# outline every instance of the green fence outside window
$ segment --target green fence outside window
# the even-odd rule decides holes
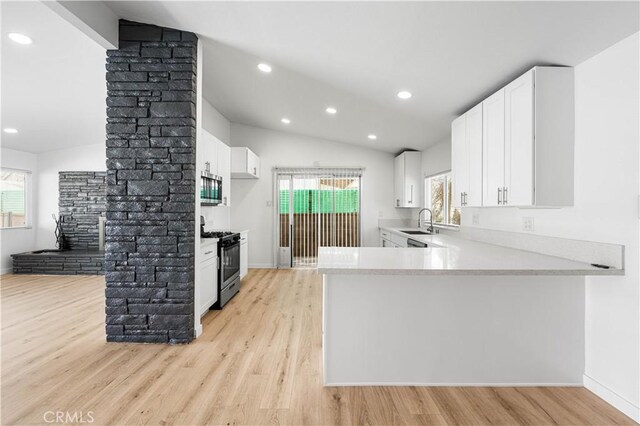
[[[301,190],[294,190],[294,207],[293,214],[318,213],[359,213],[359,190],[355,189],[339,190],[335,190],[335,209],[333,208],[334,194],[334,190]],[[289,201],[290,199],[288,190],[280,190],[280,214],[289,214]]]

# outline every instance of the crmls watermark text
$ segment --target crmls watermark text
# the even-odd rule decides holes
[[[69,423],[82,424],[84,423],[89,424],[95,422],[94,415],[94,411],[89,411],[85,412],[81,411],[46,411],[43,415],[43,419],[45,423]]]

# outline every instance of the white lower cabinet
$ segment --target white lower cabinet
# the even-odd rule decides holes
[[[240,243],[240,278],[244,278],[248,272],[248,232],[243,232],[239,235],[241,236]]]
[[[218,294],[218,259],[216,249],[216,244],[201,248],[202,256],[202,260],[200,266],[200,277],[201,281],[200,292],[200,316],[204,315],[209,309],[214,304],[217,302]]]
[[[407,247],[407,238],[396,234],[392,234],[388,231],[384,230],[380,230],[380,247],[394,248]]]

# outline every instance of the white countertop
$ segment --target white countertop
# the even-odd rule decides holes
[[[373,274],[396,275],[621,275],[624,271],[617,269],[600,269],[589,264],[537,253],[503,247],[440,234],[428,235],[410,235],[399,232],[401,228],[380,228],[406,237],[440,246],[427,248],[337,247],[321,247],[318,256],[318,272],[326,274]]]

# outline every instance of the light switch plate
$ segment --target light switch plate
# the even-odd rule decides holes
[[[269,200],[266,202],[266,206],[268,207],[272,207],[273,204],[271,200]]]
[[[478,213],[474,213],[472,217],[472,221],[473,225],[480,225],[480,214]]]

